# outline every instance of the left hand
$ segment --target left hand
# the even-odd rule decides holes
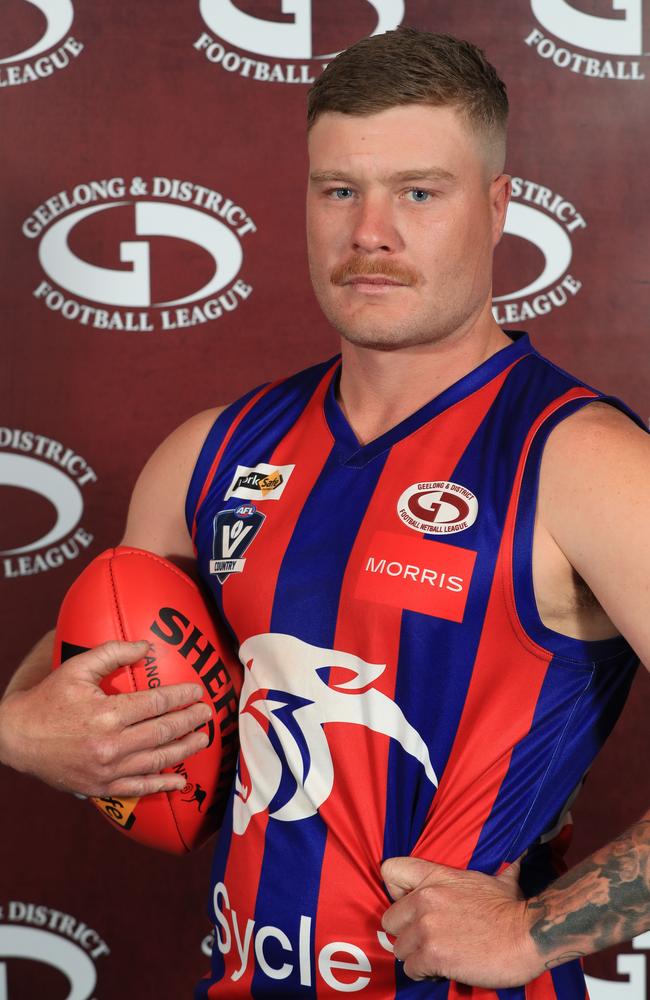
[[[382,877],[394,902],[385,913],[382,922],[384,930],[395,937],[394,954],[404,965],[404,972],[413,980],[441,977],[470,985],[491,988],[521,986],[545,970],[528,929],[527,905],[518,885],[520,863],[516,862],[497,876],[455,869],[412,857],[390,859],[381,866]]]

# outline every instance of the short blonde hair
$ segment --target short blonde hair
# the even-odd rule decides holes
[[[417,103],[460,108],[472,125],[484,131],[488,139],[499,144],[504,143],[508,116],[508,101],[506,87],[482,51],[471,43],[446,34],[436,34],[404,26],[395,30],[362,39],[340,54],[328,65],[308,93],[308,129],[324,112],[336,112],[353,115],[367,115],[401,105]]]

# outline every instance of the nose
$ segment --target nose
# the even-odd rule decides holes
[[[352,248],[357,252],[364,253],[393,253],[402,248],[402,242],[393,217],[390,199],[380,193],[371,193],[361,198],[357,207],[352,234]]]

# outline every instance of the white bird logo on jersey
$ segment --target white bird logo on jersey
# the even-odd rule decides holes
[[[291,821],[313,816],[330,795],[334,780],[334,768],[323,723],[344,722],[361,725],[395,740],[422,765],[429,781],[437,787],[437,778],[431,763],[428,747],[393,700],[371,686],[386,669],[386,664],[370,664],[354,655],[312,645],[287,634],[260,634],[247,639],[240,648],[240,658],[245,667],[245,677],[240,700],[240,761],[233,812],[234,833],[241,835],[246,831],[252,816],[267,809],[276,820]],[[331,667],[343,668],[353,676],[338,683],[327,682]],[[284,783],[284,795],[280,784],[288,769],[291,780]]]

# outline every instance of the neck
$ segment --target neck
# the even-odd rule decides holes
[[[494,321],[491,313],[468,328],[459,330],[437,342],[385,351],[362,347],[342,341],[342,367],[339,397],[341,407],[360,444],[368,443],[395,426],[511,342]]]

